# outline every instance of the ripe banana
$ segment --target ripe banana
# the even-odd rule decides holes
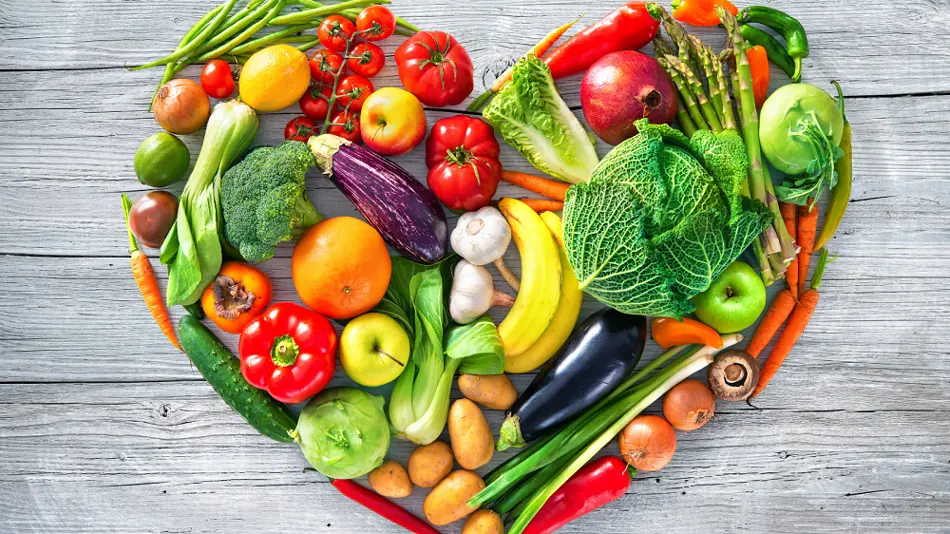
[[[562,223],[560,218],[552,212],[544,212],[539,216],[551,231],[558,243],[562,277],[560,298],[556,312],[550,324],[539,339],[527,350],[519,355],[505,358],[504,367],[506,373],[524,373],[529,372],[541,366],[557,353],[571,334],[580,314],[583,295],[576,277],[573,272],[564,249]]]
[[[561,264],[555,238],[537,213],[521,201],[505,197],[497,205],[511,227],[512,235],[521,257],[522,273],[521,285],[515,302],[506,318],[499,324],[498,329],[506,358],[518,355],[526,351],[540,338],[551,322],[558,307],[561,285]]]

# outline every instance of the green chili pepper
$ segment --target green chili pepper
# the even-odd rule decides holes
[[[736,19],[742,24],[757,23],[769,27],[783,36],[786,42],[786,50],[795,63],[795,69],[792,76],[793,81],[798,82],[801,78],[801,63],[803,58],[808,56],[809,50],[805,29],[799,21],[784,12],[766,6],[752,6],[741,9]]]
[[[752,46],[761,46],[766,50],[769,60],[783,71],[789,78],[793,78],[795,71],[795,63],[786,50],[783,44],[770,34],[756,27],[749,25],[740,25],[740,32],[745,41]],[[799,80],[792,80],[796,82]]]
[[[845,154],[835,163],[835,170],[837,174],[837,184],[831,191],[829,204],[822,229],[815,243],[813,250],[817,251],[827,244],[838,228],[850,201],[852,185],[852,133],[851,126],[847,119],[845,114],[843,93],[838,82],[832,81],[837,90],[839,107],[844,118],[844,128],[839,146]]]

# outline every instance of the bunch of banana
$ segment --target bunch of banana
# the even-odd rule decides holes
[[[553,213],[545,213],[539,216],[533,209],[517,199],[505,198],[498,203],[498,208],[508,222],[521,257],[522,271],[521,286],[512,309],[497,328],[505,353],[505,371],[510,372],[527,372],[536,368],[553,356],[570,334],[579,313],[582,294],[557,237],[561,235],[561,220]]]
[[[560,298],[553,318],[538,340],[524,352],[515,356],[506,356],[504,364],[505,371],[509,373],[527,373],[539,367],[556,354],[570,336],[580,314],[583,295],[564,250],[562,220],[552,212],[543,212],[540,217],[555,238],[558,245],[559,259],[561,270]]]

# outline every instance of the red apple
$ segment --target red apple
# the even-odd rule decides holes
[[[646,117],[654,124],[673,122],[677,109],[677,101],[675,89],[668,75],[654,58],[635,51],[618,51],[606,55],[592,65],[583,78],[580,93],[584,116],[591,129],[605,142],[616,145],[638,133],[633,121]]]
[[[392,87],[386,87],[373,92],[363,103],[360,119],[360,125],[363,141],[368,148],[382,155],[391,156],[406,154],[422,142],[427,130],[426,116],[422,105],[418,98],[404,89]]]

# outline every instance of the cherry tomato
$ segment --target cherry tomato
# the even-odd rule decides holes
[[[208,62],[202,70],[200,78],[201,86],[208,95],[214,98],[221,99],[227,98],[233,93],[235,86],[233,75],[230,66],[226,61],[218,59]]]
[[[348,68],[356,74],[367,78],[371,78],[380,72],[384,65],[385,61],[385,56],[383,50],[378,46],[372,43],[363,42],[356,45],[353,49],[347,61]]]
[[[474,86],[472,61],[462,46],[449,34],[439,31],[422,31],[407,39],[396,51],[394,57],[400,79],[404,87],[426,105],[436,107],[460,104],[471,92]]]
[[[374,5],[363,9],[356,18],[356,28],[360,33],[361,37],[369,41],[378,41],[383,40],[391,36],[394,32],[396,23],[394,15],[388,8],[378,5]]]
[[[361,139],[359,114],[354,113],[350,111],[341,111],[332,117],[333,126],[328,129],[328,133],[341,137],[355,143],[359,142]]]
[[[364,102],[369,95],[375,90],[372,82],[361,76],[353,75],[349,75],[342,79],[337,86],[337,98],[340,105],[352,111],[359,112],[362,108]]]
[[[311,136],[320,134],[320,127],[317,122],[310,118],[305,116],[300,116],[289,121],[284,130],[284,140],[306,142]]]
[[[312,78],[315,82],[330,85],[334,82],[334,74],[339,71],[341,76],[345,70],[343,56],[333,51],[325,49],[321,49],[314,53],[310,61],[310,69]]]
[[[300,109],[304,115],[317,121],[324,121],[329,113],[329,99],[332,94],[332,88],[327,85],[323,85],[313,84],[304,95],[299,102]]]
[[[345,52],[347,48],[347,43],[352,37],[355,31],[355,26],[351,21],[340,15],[333,15],[326,18],[320,25],[318,29],[318,37],[321,44],[328,49],[337,52]]]

